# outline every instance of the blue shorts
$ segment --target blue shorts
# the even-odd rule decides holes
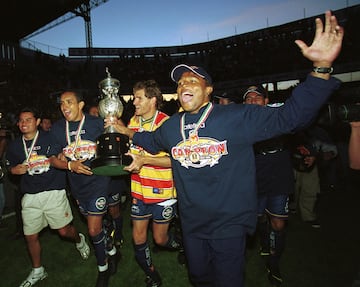
[[[125,178],[122,176],[112,176],[109,185],[109,193],[110,195],[115,194],[119,194],[119,198],[123,195],[125,195],[128,189],[127,183]]]
[[[100,197],[92,198],[86,201],[82,200],[78,200],[77,202],[78,202],[79,209],[82,214],[86,216],[89,215],[95,215],[93,216],[99,215],[103,215],[107,212],[108,204],[108,198],[105,196],[98,196]]]
[[[196,286],[215,286],[238,287],[244,287],[245,251],[246,231],[239,237],[224,239],[201,239],[184,235],[183,239],[188,266],[190,281]]]
[[[172,203],[174,204],[162,206],[157,203],[151,204],[146,204],[141,200],[134,198],[132,199],[131,214],[131,220],[147,220],[151,219],[155,222],[159,224],[164,223],[164,224],[169,223],[173,219],[176,214],[176,209],[177,203]]]
[[[109,185],[109,191],[108,202],[109,206],[114,206],[118,204],[120,204],[121,198],[122,195],[127,193],[126,192],[127,186],[124,178],[119,176],[112,176]]]
[[[120,192],[115,192],[117,193],[110,193],[108,197],[108,205],[110,206],[114,206],[118,204],[120,204],[121,199]]]
[[[264,215],[265,212],[271,216],[279,218],[287,219],[288,217],[288,208],[289,196],[285,194],[276,195],[258,194],[258,216]]]

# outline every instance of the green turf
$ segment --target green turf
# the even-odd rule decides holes
[[[358,243],[360,242],[358,205],[360,201],[359,185],[358,181],[352,188],[346,188],[321,196],[318,207],[321,224],[321,229],[315,229],[302,222],[297,215],[290,215],[286,244],[286,249],[281,262],[281,268],[285,287],[341,287],[350,286],[360,264]],[[40,282],[36,286],[66,287],[77,286],[94,286],[97,274],[95,258],[93,249],[89,260],[83,261],[72,243],[63,240],[53,231],[46,229],[41,233],[42,255],[42,261],[49,275],[44,281]],[[0,234],[1,256],[0,254],[1,287],[18,286],[27,275],[31,267],[24,240],[11,240],[7,237],[14,231],[15,217],[10,217],[3,221],[11,227]],[[111,278],[110,286],[122,287],[145,287],[143,273],[135,262],[131,241],[131,227],[129,219],[129,206],[125,205],[125,213],[124,230],[125,242],[121,250],[123,256],[116,275]],[[165,251],[153,253],[153,262],[163,278],[163,287],[186,287],[191,286],[188,280],[186,267],[178,264],[177,259],[177,253]],[[247,248],[245,282],[247,287],[268,287],[267,275],[264,264],[258,253],[258,243],[256,242]],[[74,223],[79,230],[86,233],[86,226],[74,207],[75,218]]]

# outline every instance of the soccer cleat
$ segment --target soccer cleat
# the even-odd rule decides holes
[[[145,281],[146,285],[146,287],[160,287],[162,284],[160,276],[158,272],[156,271],[155,271],[151,273],[152,274],[147,276]]]
[[[21,283],[20,287],[29,287],[34,286],[37,282],[45,279],[48,275],[44,268],[42,266],[41,268],[37,273],[33,268],[32,270],[26,279]]]
[[[84,259],[88,259],[88,258],[90,254],[90,248],[86,242],[85,236],[81,233],[79,233],[79,235],[81,239],[80,243],[76,243],[76,247],[80,254],[83,260]]]
[[[279,267],[277,264],[272,264],[274,265],[267,264],[268,278],[269,282],[274,286],[281,286],[282,282],[283,284],[283,279],[282,279]]]
[[[305,222],[311,225],[311,227],[316,228],[320,228],[321,227],[320,223],[316,220],[311,220],[313,221],[307,221]]]
[[[115,230],[114,230],[111,235],[112,239],[113,237],[113,242],[116,248],[119,250],[122,246],[124,242],[123,235],[121,234],[120,236],[116,236],[115,234]]]
[[[177,257],[178,263],[181,265],[186,265],[186,257],[184,249],[180,249],[182,250],[179,250]]]
[[[100,272],[99,270],[96,284],[96,287],[108,287],[109,283],[109,276],[110,278],[109,270],[105,270],[107,271]]]
[[[117,253],[108,257],[108,266],[109,274],[110,276],[114,275],[117,271],[117,267],[119,262],[121,258],[122,257],[120,252],[118,250]]]
[[[275,274],[270,272],[268,275],[269,282],[274,286],[281,286],[281,285],[283,281],[283,280],[280,274]]]

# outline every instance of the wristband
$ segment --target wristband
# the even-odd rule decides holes
[[[312,71],[318,73],[327,74],[327,73],[331,74],[333,71],[333,67],[313,67]]]
[[[71,161],[69,161],[68,160],[67,165],[68,170],[72,172],[71,165]]]

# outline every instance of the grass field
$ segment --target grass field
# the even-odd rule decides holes
[[[353,172],[347,188],[343,187],[334,192],[322,195],[319,200],[318,209],[321,225],[321,229],[315,229],[302,222],[297,215],[291,215],[289,220],[286,247],[281,264],[281,268],[285,287],[350,287],[354,277],[360,265],[360,254],[359,210],[360,194],[359,173]],[[44,281],[40,282],[35,286],[68,287],[80,287],[94,286],[97,274],[95,258],[93,250],[89,260],[83,261],[75,248],[74,244],[64,241],[53,231],[46,229],[41,233],[42,255],[43,263],[49,275]],[[31,266],[24,239],[10,240],[9,235],[14,232],[15,218],[11,216],[4,221],[10,228],[0,234],[1,257],[0,255],[1,287],[18,286],[29,273]],[[129,219],[129,205],[125,205],[124,214],[125,218],[124,230],[125,242],[122,248],[122,258],[116,275],[111,278],[110,286],[122,287],[145,287],[143,273],[135,262],[131,241],[131,227]],[[186,287],[191,286],[188,280],[186,267],[177,263],[177,253],[165,251],[153,253],[153,261],[162,276],[164,287]],[[256,242],[247,248],[245,282],[247,287],[266,287],[271,286],[268,282],[264,264],[258,253],[258,246]],[[74,223],[78,229],[86,234],[86,226],[79,216],[76,208],[73,208],[75,219]]]

